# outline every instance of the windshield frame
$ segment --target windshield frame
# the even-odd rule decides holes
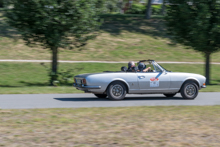
[[[155,66],[156,67],[158,67],[161,71],[159,72],[167,71],[156,62],[154,60],[152,63],[155,69],[156,70]]]
[[[165,70],[166,72],[172,72],[168,70],[155,61],[153,60],[142,60],[138,62],[138,65],[141,62],[145,63],[146,65],[148,64],[150,65],[153,65],[154,69],[156,72],[164,72]],[[155,67],[159,68],[161,71],[157,71]],[[146,64],[146,63],[148,63]]]

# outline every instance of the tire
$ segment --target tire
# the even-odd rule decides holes
[[[188,99],[195,99],[197,97],[198,93],[198,87],[196,83],[192,81],[188,81],[184,83],[182,87],[180,92],[183,98]]]
[[[108,96],[105,94],[93,94],[98,98],[106,98]]]
[[[125,98],[126,94],[126,88],[124,84],[121,82],[118,81],[111,83],[108,88],[107,91],[108,98],[112,100],[121,100]]]
[[[173,97],[177,94],[175,93],[171,94],[163,94],[167,97]]]

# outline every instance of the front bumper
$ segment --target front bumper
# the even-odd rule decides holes
[[[77,88],[79,90],[83,90],[84,91],[90,89],[101,89],[101,86],[87,86],[75,83],[73,83],[73,87]]]
[[[202,85],[204,86],[201,86],[201,88],[206,88],[206,85]]]

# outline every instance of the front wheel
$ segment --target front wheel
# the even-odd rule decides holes
[[[116,82],[111,83],[108,88],[107,91],[108,98],[112,100],[121,100],[125,98],[126,94],[126,89],[125,85],[121,82],[116,81]]]
[[[183,98],[188,99],[195,99],[197,97],[198,93],[198,87],[196,83],[192,81],[187,81],[187,83],[186,81],[182,87],[180,92]]]
[[[98,98],[106,98],[108,96],[105,94],[93,94]]]

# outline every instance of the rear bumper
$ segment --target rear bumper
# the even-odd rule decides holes
[[[88,91],[86,90],[93,89],[101,89],[101,86],[90,86],[80,85],[76,83],[73,83],[73,87],[77,88],[79,90]]]

